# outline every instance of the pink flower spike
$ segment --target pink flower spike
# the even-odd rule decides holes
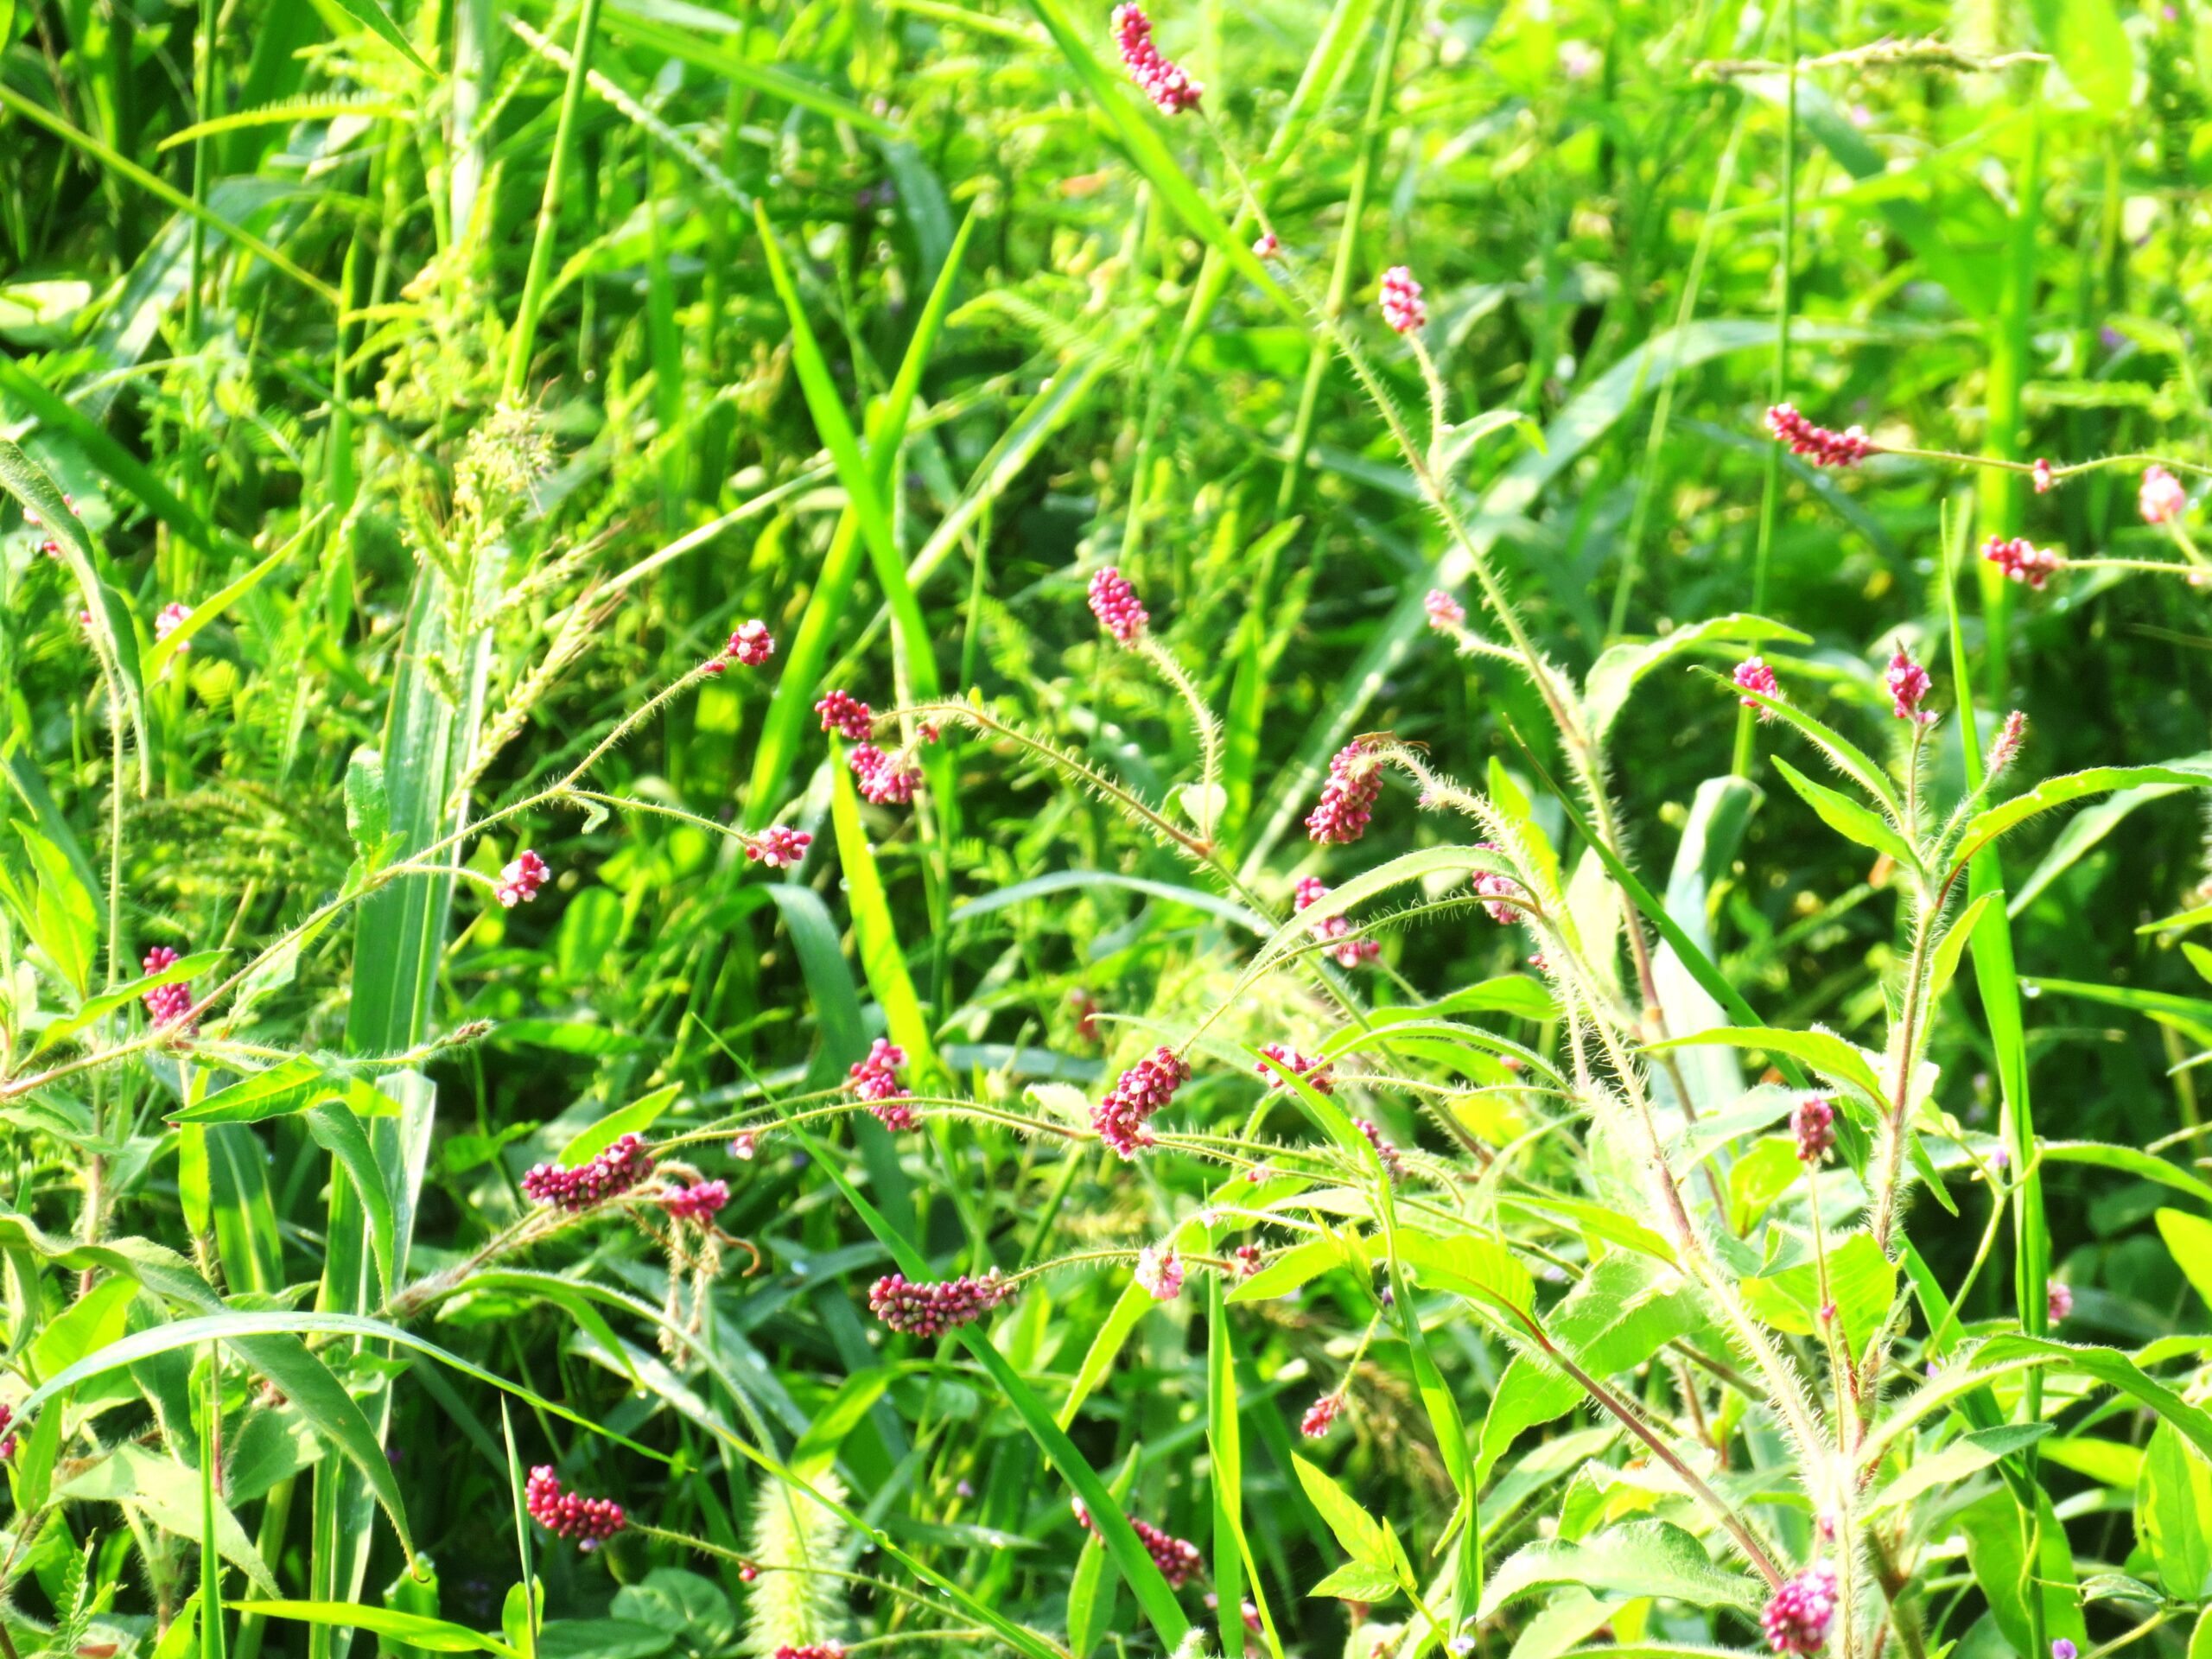
[[[167,639],[188,619],[191,613],[189,607],[180,602],[173,601],[162,608],[155,619],[155,637],[157,643]],[[180,652],[189,651],[191,643],[188,640],[181,643],[177,648]]]
[[[825,1642],[798,1646],[781,1645],[775,1649],[772,1659],[846,1659],[846,1649],[836,1642]]]
[[[1300,1425],[1300,1433],[1310,1440],[1325,1438],[1342,1408],[1342,1400],[1337,1394],[1328,1394],[1316,1399],[1303,1415]]]
[[[2017,757],[2024,741],[2027,722],[2024,711],[2015,709],[2008,715],[1991,749],[1988,759],[1987,771],[1992,776],[2006,768]]]
[[[1401,265],[1386,270],[1381,280],[1377,302],[1386,324],[1402,335],[1410,335],[1425,327],[1429,319],[1421,286],[1407,267]]]
[[[1832,1103],[1825,1099],[1811,1099],[1801,1103],[1792,1112],[1791,1122],[1801,1161],[1809,1166],[1823,1162],[1835,1144],[1835,1114]]]
[[[156,1027],[183,1026],[188,1030],[194,1006],[192,995],[183,984],[173,983],[151,988],[141,997],[150,1021]],[[149,950],[142,961],[142,970],[148,976],[159,974],[175,964],[181,958],[178,951],[165,946],[156,946]]]
[[[1376,1151],[1394,1185],[1403,1179],[1404,1165],[1402,1153],[1382,1133],[1379,1126],[1371,1120],[1364,1118],[1354,1118],[1353,1122]]]
[[[774,639],[765,622],[754,618],[743,623],[729,636],[726,650],[728,657],[746,666],[759,666],[767,662],[776,649]]]
[[[916,1283],[896,1272],[876,1281],[868,1293],[871,1310],[890,1330],[931,1338],[983,1318],[1012,1295],[1014,1288],[993,1268],[980,1277],[966,1275],[949,1281]]]
[[[2025,583],[2038,592],[2044,588],[2050,574],[2060,568],[2063,561],[2056,550],[2037,550],[2024,537],[2004,538],[1992,535],[1982,549],[1983,559],[1995,565],[2009,580]]]
[[[1478,872],[1471,881],[1476,892],[1488,901],[1484,906],[1495,922],[1509,925],[1521,919],[1521,907],[1528,904],[1526,890],[1512,877],[1495,872]],[[1483,850],[1503,852],[1495,842],[1483,841],[1475,844]]]
[[[1425,598],[1424,606],[1430,628],[1444,632],[1465,623],[1466,613],[1464,605],[1448,593],[1440,589],[1431,589]]]
[[[718,1179],[696,1182],[687,1187],[671,1188],[662,1196],[659,1201],[664,1210],[674,1219],[706,1223],[728,1203],[729,1193],[727,1183]]]
[[[1928,672],[1910,658],[1902,645],[1897,646],[1885,671],[1885,685],[1893,701],[1893,714],[1896,718],[1930,725],[1936,717],[1932,712],[1921,709],[1920,705],[1931,689]]]
[[[802,861],[812,839],[810,834],[784,825],[772,825],[757,836],[747,838],[744,843],[747,858],[772,869],[795,868]]]
[[[1143,1248],[1140,1253],[1134,1274],[1135,1282],[1157,1301],[1173,1300],[1179,1295],[1185,1281],[1185,1268],[1180,1257],[1172,1245]]]
[[[2139,505],[2142,518],[2147,524],[2158,524],[2177,521],[2183,515],[2189,504],[2186,488],[2174,474],[2162,466],[2153,465],[2145,471],[2139,487]]]
[[[1102,627],[1122,645],[1130,645],[1146,632],[1150,617],[1129,583],[1116,566],[1109,565],[1095,573],[1089,585],[1089,605]]]
[[[863,743],[853,746],[847,756],[862,798],[874,804],[903,804],[910,802],[923,777],[918,770],[899,766],[874,745]]]
[[[2056,488],[2058,481],[2050,463],[2045,459],[2038,458],[2032,463],[2031,474],[2034,491],[2037,494],[2047,493]]]
[[[1333,1072],[1331,1065],[1281,1044],[1264,1046],[1259,1052],[1262,1055],[1299,1077],[1318,1093],[1326,1096],[1333,1094]],[[1255,1068],[1268,1081],[1270,1090],[1285,1086],[1276,1071],[1264,1065]]]
[[[1772,698],[1780,698],[1781,690],[1777,679],[1770,667],[1759,657],[1752,656],[1736,667],[1733,675],[1733,683],[1741,690]],[[1758,709],[1760,720],[1772,720],[1772,711],[1765,709],[1751,697],[1738,699],[1744,708]]]
[[[1276,258],[1281,253],[1281,244],[1272,231],[1264,233],[1252,244],[1252,251],[1256,257],[1264,261]]]
[[[535,1166],[524,1174],[520,1185],[526,1198],[573,1213],[581,1213],[631,1190],[652,1174],[655,1164],[642,1139],[629,1132],[586,1162],[570,1168],[550,1161]]]
[[[503,906],[510,909],[521,903],[533,901],[550,877],[550,867],[534,850],[525,849],[502,868],[494,894]]]
[[[1192,79],[1182,68],[1162,56],[1153,41],[1151,21],[1142,7],[1132,3],[1117,6],[1112,15],[1112,27],[1125,68],[1140,88],[1162,113],[1172,116],[1197,106],[1205,91],[1202,85]]]
[[[1813,424],[1789,404],[1781,404],[1769,408],[1764,421],[1770,434],[1795,454],[1808,459],[1816,467],[1843,467],[1855,464],[1875,449],[1860,428],[1854,426],[1842,434]]]
[[[1315,938],[1326,942],[1334,941],[1326,952],[1344,968],[1351,969],[1379,957],[1380,944],[1373,939],[1349,938],[1352,926],[1346,918],[1338,914],[1323,918],[1308,930]],[[1326,895],[1330,889],[1314,876],[1300,877],[1294,892],[1294,906],[1299,912],[1306,909]]]
[[[1363,836],[1371,819],[1371,809],[1382,789],[1381,764],[1363,745],[1356,741],[1339,750],[1331,761],[1329,779],[1315,807],[1306,821],[1310,838],[1317,842],[1350,844]]]
[[[873,729],[874,714],[869,706],[841,690],[833,690],[815,705],[823,732],[835,732],[855,742],[865,741]]]
[[[2049,1321],[2055,1324],[2069,1319],[2073,1310],[2075,1299],[2071,1287],[2063,1281],[2053,1279],[2047,1282],[2046,1300]]]
[[[732,1138],[726,1149],[730,1156],[743,1161],[751,1161],[756,1157],[758,1147],[758,1138],[755,1133],[749,1131],[741,1131]]]
[[[525,1484],[525,1508],[532,1519],[558,1537],[580,1539],[580,1547],[588,1551],[625,1529],[627,1518],[622,1505],[609,1499],[589,1499],[563,1491],[559,1479],[550,1465],[533,1467]]]
[[[1151,1055],[1122,1071],[1111,1090],[1091,1110],[1091,1122],[1102,1141],[1124,1160],[1134,1160],[1142,1148],[1154,1143],[1146,1122],[1170,1103],[1178,1089],[1191,1075],[1189,1067],[1170,1049],[1162,1045]]]
[[[1811,1655],[1819,1651],[1826,1643],[1837,1605],[1837,1580],[1834,1567],[1818,1562],[1787,1580],[1772,1596],[1763,1612],[1761,1622],[1770,1649],[1777,1654]]]

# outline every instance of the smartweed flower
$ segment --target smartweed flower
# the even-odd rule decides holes
[[[1741,690],[1774,698],[1781,696],[1779,683],[1771,668],[1759,657],[1754,655],[1738,664],[1732,674],[1733,683]],[[1744,708],[1758,709],[1760,720],[1770,720],[1773,716],[1771,711],[1765,709],[1750,696],[1739,700]]]
[[[1300,1430],[1302,1436],[1311,1440],[1319,1440],[1325,1437],[1342,1408],[1342,1400],[1338,1395],[1332,1393],[1319,1397],[1311,1404],[1301,1419]]]
[[[2074,1292],[2069,1285],[2062,1280],[2053,1279],[2048,1281],[2046,1290],[2046,1308],[2049,1322],[2055,1324],[2063,1321],[2072,1314],[2075,1302]]]
[[[1153,1137],[1146,1127],[1147,1121],[1166,1107],[1191,1073],[1189,1066],[1164,1045],[1148,1057],[1123,1071],[1106,1096],[1091,1109],[1091,1123],[1103,1141],[1124,1160],[1134,1160],[1141,1148],[1153,1143]]]
[[[802,861],[812,838],[809,833],[784,825],[772,825],[759,835],[747,838],[744,842],[747,858],[772,869],[795,868]]]
[[[2162,466],[2153,465],[2145,471],[2139,486],[2139,505],[2142,518],[2147,524],[2158,524],[2178,520],[2188,508],[2187,489],[2174,474]]]
[[[512,909],[519,903],[532,902],[550,877],[550,867],[534,850],[525,849],[502,868],[494,894],[502,906]]]
[[[864,741],[871,734],[874,715],[869,705],[855,698],[842,690],[833,690],[815,705],[823,731],[836,733],[855,742]]]
[[[1373,939],[1348,938],[1352,927],[1347,918],[1338,915],[1324,918],[1309,930],[1316,939],[1334,942],[1327,953],[1347,969],[1379,956],[1380,944]],[[1295,908],[1302,912],[1327,895],[1330,889],[1315,876],[1300,877],[1296,885],[1294,899]]]
[[[2038,494],[2049,493],[2056,487],[2057,480],[2050,463],[2046,459],[2037,458],[2032,465],[2031,474],[2034,491]]]
[[[911,1107],[905,1103],[910,1092],[897,1070],[907,1060],[904,1049],[885,1039],[875,1039],[867,1057],[849,1066],[848,1088],[858,1097],[870,1103],[869,1109],[887,1128],[899,1132],[914,1128],[918,1121]]]
[[[744,666],[759,666],[766,663],[774,653],[776,643],[766,624],[758,618],[743,622],[728,638],[725,655]]]
[[[1791,1122],[1800,1160],[1809,1166],[1823,1162],[1835,1144],[1835,1111],[1830,1101],[1816,1098],[1801,1102],[1792,1113]]]
[[[1815,467],[1843,467],[1855,464],[1872,452],[1873,446],[1857,425],[1840,433],[1813,424],[1793,406],[1786,403],[1770,407],[1764,420],[1770,435],[1796,454],[1811,461]]]
[[[682,1187],[670,1189],[658,1199],[663,1209],[674,1219],[706,1223],[728,1203],[729,1192],[727,1183],[720,1179],[706,1179]]]
[[[1174,1537],[1141,1518],[1131,1516],[1128,1522],[1172,1589],[1179,1589],[1200,1568],[1202,1555],[1194,1544]],[[1071,1509],[1078,1524],[1085,1530],[1096,1533],[1096,1526],[1084,1503],[1078,1497],[1071,1500]]]
[[[1179,1295],[1185,1281],[1185,1269],[1179,1254],[1171,1244],[1144,1248],[1139,1254],[1134,1276],[1136,1283],[1157,1301],[1173,1300]]]
[[[1772,1651],[1808,1656],[1820,1650],[1827,1641],[1837,1605],[1837,1578],[1833,1566],[1819,1562],[1787,1580],[1770,1598],[1762,1614],[1761,1623]]]
[[[550,1465],[533,1467],[525,1484],[525,1503],[530,1517],[558,1537],[578,1539],[582,1548],[588,1551],[624,1529],[627,1523],[623,1506],[611,1499],[583,1497],[563,1491],[561,1483]]]
[[[861,798],[876,804],[903,804],[910,802],[923,777],[918,770],[901,766],[873,743],[856,743],[847,753]]]
[[[1089,605],[1102,627],[1123,646],[1131,645],[1146,632],[1150,617],[1128,582],[1116,566],[1106,566],[1094,574],[1088,587]]]
[[[2038,592],[2044,588],[2050,574],[2059,568],[2063,561],[2055,550],[2038,550],[2024,537],[2003,538],[1993,535],[1981,549],[1984,559],[1993,564],[2009,579],[2025,583]]]
[[[1473,876],[1472,884],[1478,894],[1486,899],[1485,909],[1493,920],[1502,925],[1510,925],[1521,918],[1517,905],[1526,903],[1526,890],[1512,877],[1492,871],[1478,871]],[[1498,843],[1488,841],[1476,842],[1478,849],[1491,851],[1503,851]]]
[[[1427,325],[1428,315],[1421,286],[1407,267],[1399,264],[1386,270],[1381,278],[1378,297],[1379,307],[1386,324],[1401,335],[1414,334]]]
[[[627,1133],[585,1163],[570,1168],[546,1161],[527,1171],[520,1183],[525,1197],[575,1214],[587,1211],[636,1186],[653,1172],[653,1160],[639,1135]]]
[[[964,1275],[949,1281],[915,1283],[895,1272],[877,1280],[869,1291],[869,1306],[875,1317],[894,1332],[931,1338],[982,1319],[1011,1296],[1013,1288],[994,1268],[981,1276]]]
[[[1281,1044],[1270,1044],[1260,1049],[1261,1053],[1295,1074],[1318,1092],[1325,1096],[1333,1094],[1333,1074],[1330,1065]],[[1255,1068],[1268,1081],[1271,1090],[1284,1086],[1277,1073],[1265,1065]]]
[[[1117,6],[1112,15],[1112,27],[1123,63],[1132,79],[1161,112],[1172,116],[1197,106],[1203,94],[1204,86],[1192,79],[1181,67],[1160,55],[1153,40],[1151,21],[1143,8],[1132,3]]]
[[[189,607],[180,602],[172,601],[162,607],[155,619],[154,632],[156,643],[167,639],[188,619],[191,613]],[[177,649],[180,652],[191,650],[189,639],[179,643]]]
[[[1329,777],[1317,804],[1306,821],[1310,838],[1318,842],[1347,844],[1361,839],[1371,820],[1373,804],[1379,795],[1382,783],[1381,763],[1365,746],[1357,741],[1340,749],[1332,760]]]
[[[1465,623],[1466,613],[1464,605],[1452,594],[1441,589],[1431,589],[1425,597],[1424,607],[1430,627],[1442,632]]]
[[[1382,1133],[1379,1126],[1371,1120],[1362,1117],[1352,1119],[1354,1125],[1368,1141],[1377,1154],[1393,1184],[1402,1179],[1404,1173],[1402,1154]]]
[[[1935,713],[1921,709],[1920,704],[1930,690],[1930,679],[1924,668],[1914,662],[1901,645],[1897,648],[1885,671],[1885,685],[1893,701],[1894,717],[1925,726],[1934,723]]]
[[[1271,260],[1278,257],[1281,251],[1281,244],[1274,232],[1270,230],[1256,238],[1252,245],[1252,252],[1262,260]]]

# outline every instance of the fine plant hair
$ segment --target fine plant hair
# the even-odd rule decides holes
[[[746,1652],[772,1656],[779,1649],[816,1647],[836,1643],[846,1635],[845,1587],[840,1577],[847,1535],[844,1520],[830,1505],[842,1505],[847,1494],[835,1474],[824,1474],[813,1482],[815,1496],[773,1479],[762,1482],[756,1494],[749,1537],[750,1557],[760,1574],[747,1601]]]

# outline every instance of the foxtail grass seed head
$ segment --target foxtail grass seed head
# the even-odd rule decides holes
[[[563,1491],[561,1482],[550,1465],[533,1467],[525,1484],[525,1505],[531,1518],[558,1537],[578,1540],[581,1548],[588,1552],[624,1529],[628,1522],[623,1506],[611,1499],[582,1497]]]
[[[522,903],[533,901],[550,877],[550,867],[534,850],[525,849],[502,868],[495,894],[500,906],[511,909]]]
[[[823,1470],[810,1478],[808,1491],[779,1479],[757,1483],[745,1564],[771,1569],[754,1572],[745,1598],[746,1630],[742,1645],[727,1649],[766,1656],[785,1647],[836,1649],[843,1636],[849,1618],[847,1586],[834,1570],[847,1547],[849,1528],[836,1509],[847,1502],[848,1491],[834,1470]]]
[[[842,690],[832,690],[815,705],[823,731],[836,733],[854,742],[862,742],[871,735],[874,721],[874,714],[869,705],[853,697]]]
[[[1300,1433],[1306,1438],[1317,1440],[1325,1437],[1342,1408],[1342,1400],[1338,1395],[1332,1393],[1318,1397],[1307,1408],[1301,1420]]]
[[[1931,681],[1924,668],[1914,662],[1902,645],[1897,646],[1887,666],[1885,678],[1886,690],[1892,698],[1894,717],[1925,726],[1934,723],[1936,715],[1920,706],[1930,690]]]
[[[583,1164],[570,1168],[550,1162],[537,1165],[524,1175],[521,1185],[525,1198],[572,1213],[581,1213],[629,1191],[651,1175],[655,1164],[641,1137],[632,1132],[624,1135]]]
[[[2049,1322],[2054,1324],[2063,1322],[2071,1315],[2075,1303],[2075,1296],[2071,1287],[2063,1280],[2053,1279],[2048,1281],[2046,1288],[2046,1310]]]
[[[180,982],[155,987],[143,995],[142,1002],[152,1024],[158,1027],[181,1025],[189,1020],[194,1004],[189,989]],[[179,953],[168,946],[155,946],[142,959],[142,969],[148,976],[158,974],[173,966],[180,958]]]
[[[727,1183],[717,1179],[697,1181],[687,1186],[671,1188],[658,1199],[662,1208],[674,1219],[705,1224],[728,1203],[729,1191]]]
[[[1373,805],[1382,787],[1381,763],[1369,748],[1357,741],[1339,750],[1331,761],[1328,779],[1317,804],[1306,821],[1311,840],[1323,843],[1348,844],[1362,838],[1371,820]]]
[[[1173,1300],[1179,1295],[1185,1281],[1185,1271],[1181,1257],[1172,1245],[1147,1246],[1140,1251],[1134,1274],[1135,1282],[1157,1301]]]
[[[1112,28],[1124,67],[1136,85],[1162,113],[1173,116],[1198,105],[1205,87],[1158,51],[1153,39],[1151,21],[1143,8],[1132,3],[1117,6],[1112,15]]]
[[[1733,683],[1738,689],[1772,698],[1780,698],[1781,690],[1778,681],[1771,668],[1759,657],[1752,656],[1737,666],[1732,676]],[[1758,709],[1760,720],[1772,720],[1772,711],[1765,709],[1751,697],[1738,699],[1744,708]]]
[[[1149,615],[1130,584],[1116,566],[1106,566],[1096,572],[1090,582],[1088,591],[1089,606],[1102,627],[1122,645],[1132,645],[1147,629]]]
[[[1762,1613],[1761,1623],[1770,1649],[1777,1654],[1812,1655],[1826,1644],[1837,1606],[1837,1577],[1834,1567],[1826,1563],[1816,1563],[1792,1577],[1773,1593]]]
[[[772,825],[758,835],[747,838],[744,843],[747,858],[772,869],[796,868],[803,860],[813,837],[807,832],[782,825]]]
[[[1330,1065],[1281,1044],[1271,1044],[1262,1047],[1260,1053],[1295,1074],[1317,1092],[1325,1096],[1333,1095],[1333,1072]],[[1277,1072],[1263,1064],[1255,1068],[1273,1090],[1284,1086]]]
[[[2031,478],[2035,493],[2041,494],[2050,493],[2056,487],[2058,482],[2054,470],[2048,459],[2037,458],[2031,467]]]
[[[868,1293],[871,1311],[887,1328],[902,1333],[931,1338],[982,1319],[1010,1297],[1014,1288],[993,1268],[980,1276],[963,1275],[948,1281],[915,1283],[896,1271],[876,1281]]]
[[[1413,335],[1426,327],[1429,317],[1421,286],[1407,266],[1400,265],[1389,268],[1381,277],[1378,296],[1379,308],[1388,327],[1402,335]]]
[[[2027,728],[2027,720],[2023,711],[2016,709],[2008,714],[1991,748],[1988,758],[1987,772],[1992,777],[2009,766],[2018,756],[2024,744]]]
[[[1452,594],[1443,589],[1431,589],[1424,598],[1424,607],[1430,628],[1444,632],[1464,624],[1466,615],[1465,606]]]
[[[2051,574],[2061,567],[2061,556],[2054,550],[2038,550],[2024,537],[2006,538],[1993,536],[1985,543],[1981,552],[1985,560],[1997,567],[2009,580],[2025,583],[2037,592],[2044,588]]]
[[[1769,408],[1764,421],[1770,434],[1794,454],[1810,461],[1816,467],[1847,467],[1861,461],[1874,448],[1860,428],[1854,426],[1840,433],[1815,424],[1786,402]]]
[[[1831,1101],[1816,1098],[1802,1101],[1793,1111],[1791,1121],[1800,1160],[1809,1166],[1816,1166],[1824,1161],[1835,1145],[1835,1112]]]
[[[1143,1147],[1152,1145],[1154,1139],[1146,1126],[1149,1119],[1166,1107],[1191,1073],[1188,1065],[1164,1045],[1122,1072],[1109,1092],[1091,1109],[1091,1122],[1102,1141],[1125,1160],[1134,1160]]]
[[[1252,245],[1252,253],[1263,261],[1273,260],[1281,254],[1281,244],[1274,232],[1270,231],[1262,233]]]
[[[2173,474],[2162,466],[2153,465],[2144,473],[2139,493],[2139,508],[2146,524],[2158,524],[2178,521],[2188,507],[2187,489]]]

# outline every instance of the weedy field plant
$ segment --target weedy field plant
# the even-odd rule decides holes
[[[728,13],[655,0],[277,10],[245,41],[230,8],[0,6],[0,137],[29,158],[5,200],[22,358],[3,364],[6,839],[0,842],[0,1111],[7,1150],[0,1653],[110,1656],[365,1652],[838,1659],[858,1650],[1662,1659],[1716,1652],[2072,1659],[2212,1649],[2212,1192],[2195,1162],[2212,1001],[2075,976],[2023,981],[2014,930],[2111,944],[2039,899],[2095,900],[2103,842],[2141,807],[2212,786],[2212,756],[2134,759],[2127,726],[1996,695],[2063,620],[2140,591],[2201,629],[2203,404],[2185,327],[2128,320],[2167,381],[2031,380],[2042,127],[2026,139],[1970,450],[1919,442],[1901,415],[1829,423],[1793,372],[1803,130],[1859,182],[1880,171],[1815,74],[2011,81],[2038,124],[2046,83],[2098,111],[2105,189],[2147,168],[2171,189],[2162,306],[2211,292],[2175,22],[2037,12],[2043,54],[1893,38],[1805,55],[1797,9],[1554,40],[1549,7],[1427,19],[1443,105],[1473,30],[1520,80],[1491,142],[1548,94],[1664,62],[1681,102],[1601,128],[1663,172],[1675,116],[1721,117],[1716,209],[1757,102],[1780,114],[1779,263],[1752,280],[1775,364],[1767,395],[1721,383],[1699,443],[1751,463],[1676,486],[1669,429],[1713,238],[1700,226],[1672,331],[1638,344],[1640,229],[1587,336],[1553,313],[1548,251],[1513,349],[1470,345],[1503,297],[1440,283],[1409,172],[1384,260],[1363,229],[1414,6],[1334,6],[1293,87],[1194,72],[1145,9]],[[1096,168],[1103,131],[1146,185],[1117,247],[1050,236],[1039,273],[954,303],[1000,200],[957,226],[938,167],[991,115],[969,75],[893,61],[971,38],[1087,100],[1067,156]],[[1786,490],[1901,552],[1866,620],[1772,605],[1777,585],[1841,608],[1838,569],[1787,582]],[[2097,1102],[2033,1008],[2048,996],[2156,1019],[2181,1127],[2138,1067]],[[1656,513],[1703,512],[1759,476],[1746,584],[1645,558]],[[1530,514],[1555,480],[1609,526],[1610,625]],[[2197,847],[2136,934],[2212,979]],[[1792,906],[1759,894],[1752,821],[1808,809]],[[1224,375],[1267,448],[1227,460],[1177,387]],[[1309,516],[1387,554],[1387,581],[1333,594]],[[1967,308],[1977,258],[1906,212],[1889,226]],[[2125,269],[2117,196],[2083,219],[2079,299]],[[1043,493],[1007,553],[1019,481],[1046,449],[1105,494]],[[1299,165],[1323,112],[1365,102],[1338,170]],[[951,100],[934,160],[899,124],[906,91]],[[1324,691],[1281,673],[1302,618],[1325,630]],[[2147,448],[2075,416],[2159,410]],[[2024,880],[2006,850],[2080,805]],[[2131,149],[2118,122],[2135,73],[2155,96]],[[1550,389],[1598,350],[1622,359],[1573,397]],[[2063,537],[2029,535],[2028,505],[2069,501]],[[1089,400],[1134,364],[1128,408],[1099,421]],[[1851,492],[1919,493],[1889,524]],[[1859,944],[1811,994],[1789,971]],[[1642,443],[1600,437],[1649,397]]]

